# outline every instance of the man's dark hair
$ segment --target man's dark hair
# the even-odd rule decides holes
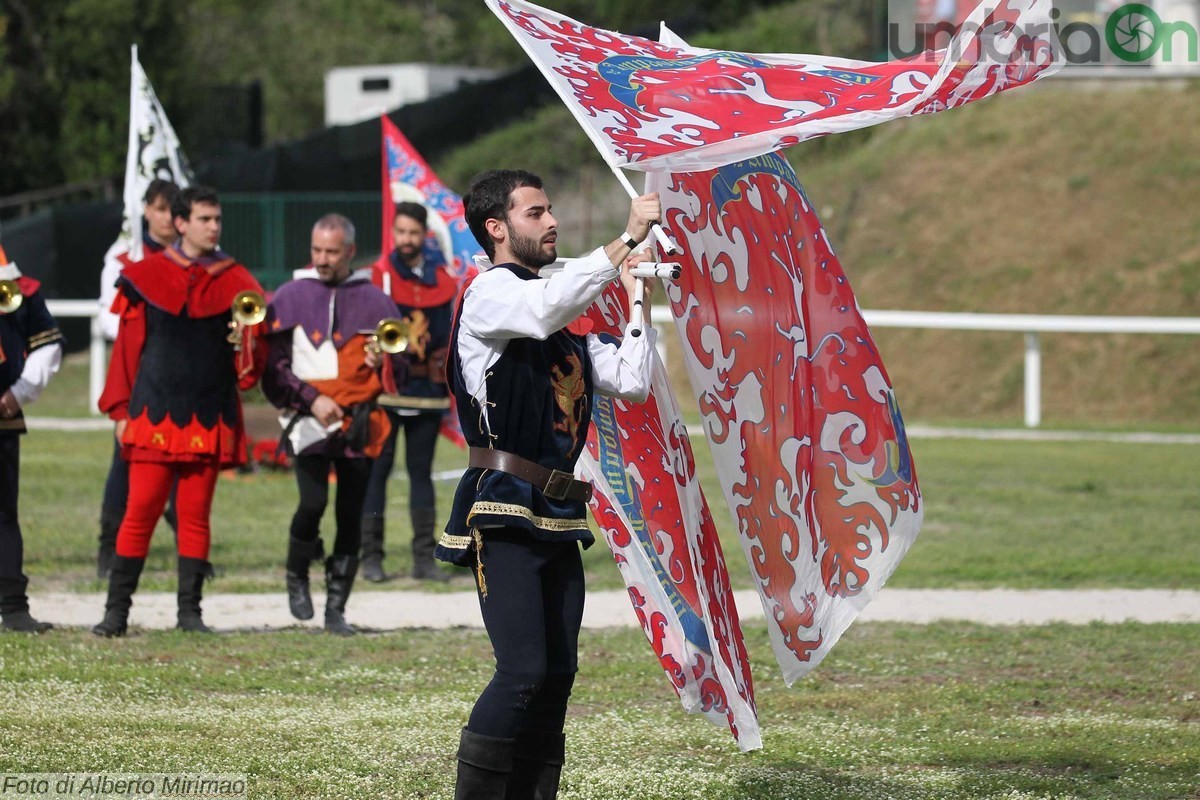
[[[180,191],[171,204],[172,218],[189,220],[194,205],[198,203],[204,204],[219,205],[219,198],[215,189],[205,186],[192,186]]]
[[[408,217],[418,222],[422,227],[428,229],[427,220],[428,216],[427,209],[419,203],[405,201],[395,204],[395,215]]]
[[[495,246],[484,225],[488,219],[507,220],[507,212],[513,206],[512,193],[519,188],[543,189],[542,179],[535,174],[522,170],[491,170],[477,175],[472,179],[470,189],[464,198],[465,214],[470,230],[489,258],[494,258]]]
[[[174,201],[180,190],[177,184],[169,180],[159,178],[155,178],[148,185],[143,197],[144,204],[148,206],[157,201],[160,197],[166,201],[168,207],[173,207]]]

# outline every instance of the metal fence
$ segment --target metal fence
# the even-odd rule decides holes
[[[250,269],[267,290],[271,290],[289,279],[293,270],[309,263],[310,236],[313,223],[324,214],[334,212],[348,217],[355,225],[358,250],[355,267],[370,263],[378,256],[381,239],[381,201],[379,192],[317,193],[226,193],[221,195],[223,222],[221,247]]]

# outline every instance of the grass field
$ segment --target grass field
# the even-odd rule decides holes
[[[911,443],[924,494],[926,520],[918,541],[890,583],[906,588],[1097,588],[1195,588],[1200,586],[1200,543],[1193,521],[1200,505],[1194,477],[1200,473],[1200,448],[1189,445],[1139,445],[1104,442],[1037,442],[918,439]],[[23,442],[21,508],[25,533],[27,570],[41,588],[100,590],[93,568],[100,499],[111,452],[111,434],[34,431]],[[276,591],[280,584],[287,529],[298,496],[291,473],[262,473],[226,476],[215,495],[213,559],[223,574],[216,586],[220,591]],[[750,578],[706,448],[694,447],[705,495],[710,498],[735,587],[750,587]],[[407,482],[401,470],[394,475],[388,499],[390,570],[408,572]],[[72,362],[35,409],[39,415],[57,415],[63,407],[81,406],[78,391],[87,392],[82,363]],[[154,540],[145,586],[165,590],[174,588],[172,540],[162,525]],[[601,544],[584,553],[590,586],[615,589],[622,584],[606,548]],[[434,469],[450,471],[465,466],[465,455],[443,440]],[[439,482],[440,510],[446,511],[454,482]]]
[[[915,440],[911,446],[925,493],[926,519],[919,539],[890,583],[905,588],[991,587],[1048,588],[1195,588],[1200,586],[1200,538],[1195,535],[1194,518],[1200,507],[1194,479],[1200,470],[1200,448],[1187,445],[1139,445],[1098,442],[1014,442],[958,440]],[[22,522],[26,537],[26,570],[41,588],[100,590],[93,568],[100,497],[111,451],[110,434],[36,431],[24,438],[22,460]],[[221,591],[272,591],[280,589],[287,528],[297,497],[291,473],[228,474],[219,484],[214,505],[213,561],[224,572],[214,587]],[[695,449],[706,494],[711,499],[735,588],[750,587],[750,577],[705,449]],[[407,481],[394,478],[388,500],[389,529],[394,535],[388,559],[390,569],[408,571]],[[174,589],[172,538],[162,524],[153,542],[145,587],[164,590]],[[617,589],[621,582],[607,549],[601,543],[584,553],[590,586]],[[463,466],[464,454],[443,442],[435,468],[445,470]],[[438,483],[441,510],[445,511],[454,483]]]
[[[581,643],[581,669],[568,722],[568,759],[561,798],[596,800],[946,800],[1193,799],[1200,788],[1199,626],[1140,625],[1026,628],[861,625],[852,628],[817,673],[788,690],[769,665],[769,646],[761,629],[746,632],[755,664],[764,750],[741,756],[728,733],[680,710],[638,631],[585,631]],[[457,731],[488,674],[489,646],[480,631],[405,631],[348,640],[306,633],[236,634],[201,638],[151,632],[123,640],[100,641],[83,632],[58,632],[42,637],[0,636],[0,691],[17,701],[0,705],[0,772],[246,772],[252,798],[450,798]]]
[[[1115,625],[1008,627],[859,624],[851,628],[819,669],[789,689],[779,679],[763,626],[746,627],[765,749],[742,756],[726,732],[681,711],[638,630],[583,631],[580,673],[569,720],[563,800],[1100,800],[1200,800],[1200,625]],[[148,632],[104,642],[80,630],[59,630],[42,637],[0,636],[0,724],[0,772],[246,773],[252,798],[450,798],[457,732],[490,671],[490,649],[483,632],[410,630],[343,639],[299,631],[191,637],[172,632]],[[1196,446],[917,439],[912,443],[927,512],[923,533],[890,584],[903,587],[1200,588],[1200,541],[1193,530],[1200,451]],[[33,431],[23,441],[21,504],[31,590],[100,590],[93,564],[98,504],[111,450],[110,434]],[[215,502],[213,559],[223,573],[209,591],[280,591],[284,541],[296,494],[290,473],[263,473],[223,478]],[[705,447],[696,447],[698,467],[719,526],[734,585],[750,583]],[[174,590],[171,537],[160,528],[143,588]],[[616,588],[620,578],[601,544],[584,554],[591,588]],[[76,368],[40,408],[40,416],[80,402]],[[389,496],[389,517],[404,521],[407,484],[398,478]],[[403,522],[389,560],[393,571],[408,568]],[[462,467],[464,455],[442,444],[436,469]],[[438,486],[443,510],[453,483]],[[399,579],[386,588],[414,588],[416,583]]]

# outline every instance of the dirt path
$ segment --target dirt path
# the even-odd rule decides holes
[[[1200,591],[1140,590],[915,590],[885,589],[860,617],[861,621],[931,623],[944,620],[959,620],[998,625],[1137,621],[1200,623]],[[352,595],[346,616],[354,624],[376,630],[408,628],[482,627],[474,592],[431,593],[416,591],[369,591]],[[204,600],[205,620],[217,629],[280,629],[299,625],[319,627],[324,598],[318,593],[313,597],[318,611],[316,619],[303,624],[290,617],[282,590],[276,594],[212,594]],[[51,593],[31,597],[33,615],[61,626],[90,627],[103,617],[103,594]],[[583,626],[593,628],[631,626],[637,624],[624,590],[589,592]],[[136,594],[130,624],[151,629],[172,628],[175,623],[175,594],[151,592]],[[735,592],[739,613],[743,621],[760,620],[764,614],[754,591]]]

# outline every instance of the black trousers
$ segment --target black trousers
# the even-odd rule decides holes
[[[294,468],[299,490],[299,504],[291,522],[290,534],[294,539],[307,542],[315,541],[319,535],[320,522],[328,503],[328,487],[331,464],[337,476],[337,490],[335,507],[336,535],[333,551],[335,555],[358,556],[361,542],[361,519],[364,499],[371,468],[371,460],[366,458],[333,458],[317,455],[295,457]]]
[[[402,416],[389,410],[388,415],[391,425],[391,430],[379,456],[374,462],[363,512],[365,516],[385,516],[387,483],[394,464],[398,433],[403,428],[405,437],[405,464],[410,484],[410,509],[432,509],[436,506],[432,477],[432,467],[442,416],[440,412]]]
[[[108,512],[119,518],[123,517],[127,502],[129,487],[129,468],[128,463],[121,455],[121,443],[114,438],[114,447],[109,470],[105,483],[102,505],[102,512]]]
[[[495,674],[475,704],[466,728],[474,733],[499,738],[513,738],[519,728],[556,733],[562,732],[569,698],[578,666],[578,638],[584,607],[584,577],[578,542],[541,542],[525,531],[503,528],[483,531],[482,561],[487,594],[479,593],[480,607],[496,660]]]
[[[0,588],[10,581],[23,582],[23,542],[18,513],[20,446],[20,436],[13,434],[0,434]]]

